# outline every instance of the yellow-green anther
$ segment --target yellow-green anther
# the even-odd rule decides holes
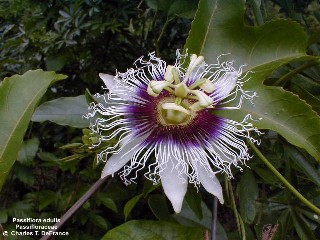
[[[169,82],[172,83],[174,81],[174,77],[172,72],[172,68],[173,69],[175,68],[171,65],[168,65],[166,69],[166,71],[164,75],[164,79]]]
[[[196,60],[197,59],[197,55],[196,54],[192,54],[190,57],[190,61],[189,66],[192,65],[193,65],[193,64]]]
[[[185,74],[184,81],[186,82],[188,79],[190,75],[196,66],[200,65],[204,60],[204,57],[202,56],[198,56],[194,54],[191,55],[191,56],[189,65],[187,70]]]
[[[204,108],[208,107],[209,106],[213,103],[213,99],[205,93],[199,90],[194,90],[190,91],[192,94],[196,95],[196,96],[198,99],[199,105]]]
[[[188,71],[192,72],[195,67],[199,65],[204,61],[204,57],[202,56],[198,56],[194,54],[193,53],[190,59],[189,68],[188,66],[187,73]]]
[[[196,60],[194,62],[193,67],[192,65],[193,68],[199,65],[204,61],[204,57],[202,56],[198,56]]]
[[[173,67],[171,70],[175,84],[179,84],[180,82],[180,77],[177,69]]]
[[[213,83],[208,79],[202,78],[204,79],[199,80],[201,81],[202,80],[206,80],[201,84],[198,86],[205,91],[207,93],[212,93],[215,89],[215,87]]]
[[[188,92],[188,88],[185,83],[178,83],[180,84],[176,85],[175,92],[175,94],[177,97],[184,98],[187,96]]]
[[[158,94],[166,87],[170,85],[170,82],[166,81],[150,81],[149,85],[153,91],[154,93]]]

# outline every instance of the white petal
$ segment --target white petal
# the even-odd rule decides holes
[[[130,100],[132,101],[133,99],[132,94],[133,96],[133,94],[129,87],[124,87],[126,86],[121,85],[116,81],[115,76],[109,75],[110,74],[99,73],[99,76],[103,81],[105,85],[109,90],[110,92],[115,94],[122,99],[127,101]]]
[[[148,135],[144,135],[144,136],[136,138],[134,138],[130,141],[127,141],[127,143],[121,147],[121,149],[118,154],[114,154],[108,159],[104,168],[101,175],[101,179],[109,175],[112,175],[124,166],[133,156],[139,149],[141,147],[140,144],[146,139]]]
[[[160,176],[163,188],[165,193],[169,200],[170,200],[175,212],[178,213],[181,211],[183,200],[187,190],[188,180],[188,176],[184,173],[179,173],[177,169],[173,167],[177,166],[178,162],[177,160],[169,156],[168,159],[167,167],[162,170],[164,171],[160,171]],[[162,163],[162,159],[158,159],[160,165]],[[167,153],[161,153],[164,154],[169,154]]]
[[[208,173],[208,171],[199,163],[195,163],[196,167],[197,165],[198,176],[199,180],[203,186],[206,190],[207,191],[212,194],[218,198],[221,204],[225,203],[224,202],[221,184],[220,183],[213,173]]]

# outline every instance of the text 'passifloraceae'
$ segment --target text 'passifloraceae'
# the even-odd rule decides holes
[[[250,157],[245,141],[257,142],[250,134],[250,130],[260,134],[249,121],[250,115],[246,116],[242,122],[238,122],[215,115],[216,110],[230,110],[240,108],[243,100],[253,101],[255,92],[245,91],[242,87],[246,80],[246,75],[242,77],[242,67],[236,70],[231,61],[220,62],[218,57],[216,64],[205,64],[203,56],[181,54],[177,50],[177,58],[174,65],[168,65],[153,53],[149,54],[148,62],[141,57],[134,64],[134,68],[129,69],[124,73],[118,73],[114,76],[104,74],[100,74],[109,92],[103,95],[96,94],[98,101],[91,103],[86,117],[93,120],[90,126],[91,131],[100,136],[97,142],[93,147],[115,139],[115,144],[104,149],[98,154],[98,159],[107,162],[102,173],[102,177],[112,175],[117,172],[126,184],[133,182],[137,178],[139,171],[143,172],[145,177],[156,184],[161,181],[165,193],[171,202],[175,212],[180,212],[187,189],[188,182],[197,186],[201,185],[210,193],[216,196],[223,203],[222,187],[216,177],[217,172],[225,172],[231,177],[231,165],[241,168],[238,163],[244,164]],[[224,105],[233,101],[237,102],[234,107]]]

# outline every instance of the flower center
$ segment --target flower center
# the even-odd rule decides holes
[[[184,74],[175,67],[170,65],[167,65],[163,80],[151,80],[148,85],[147,90],[148,94],[154,97],[158,97],[164,89],[173,97],[162,99],[157,107],[159,118],[159,122],[164,125],[186,125],[191,121],[198,111],[200,111],[206,108],[213,108],[214,99],[209,95],[215,90],[215,86],[209,79],[203,78],[197,79],[191,85],[187,84],[189,77],[197,66],[201,65],[204,60],[202,56],[197,56],[193,54],[190,59],[189,65]]]
[[[188,110],[188,107],[192,104],[187,100],[183,100],[179,105],[175,103],[175,98],[173,97],[167,97],[159,101],[159,102],[157,106],[157,118],[159,123],[164,126],[175,125],[180,125],[182,126],[187,125],[196,117],[197,113],[193,111]]]

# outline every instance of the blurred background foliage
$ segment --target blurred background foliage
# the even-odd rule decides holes
[[[87,88],[91,92],[102,92],[98,72],[113,74],[117,71],[125,71],[139,57],[153,51],[169,62],[175,60],[175,49],[183,49],[198,4],[198,0],[111,0],[107,1],[97,0],[0,0],[0,79],[32,69],[52,70],[67,75],[68,79],[55,83],[47,92],[41,102],[58,98],[83,95]],[[0,222],[5,230],[15,229],[11,218],[37,217],[60,217],[100,177],[101,166],[96,163],[94,151],[87,149],[94,137],[88,130],[75,127],[65,126],[46,121],[41,123],[31,121],[13,169],[0,195]],[[182,226],[192,226],[201,234],[210,229],[211,213],[211,197],[200,189],[200,194],[190,185],[182,213],[178,215],[172,215],[172,210],[161,189],[141,177],[138,182],[127,187],[116,177],[96,194],[77,212],[64,228],[72,236],[55,239],[100,239],[109,231],[108,239],[119,239],[115,230],[110,230],[120,225],[120,230],[142,232],[136,225],[142,224],[155,229],[160,226],[153,222],[124,222],[131,220],[162,220],[168,222],[161,225],[165,239],[169,239],[172,232],[183,233],[190,229]],[[244,229],[247,239],[320,239],[319,217],[303,206],[255,156],[243,173],[234,168],[235,178],[228,182],[222,175],[220,180],[225,186],[226,205],[219,206],[218,239],[239,239],[239,225]],[[265,131],[260,149],[280,172],[305,196],[320,207],[320,164],[304,151],[289,144],[284,138],[272,131]],[[252,26],[259,26],[266,21],[283,18],[297,20],[309,36],[308,55],[319,55],[320,31],[320,8],[318,0],[247,0],[245,22]],[[320,68],[316,64],[280,82],[285,89],[294,93],[304,100],[319,114],[320,110]],[[264,83],[271,85],[293,70],[299,68],[304,63],[292,63],[278,69]]]

